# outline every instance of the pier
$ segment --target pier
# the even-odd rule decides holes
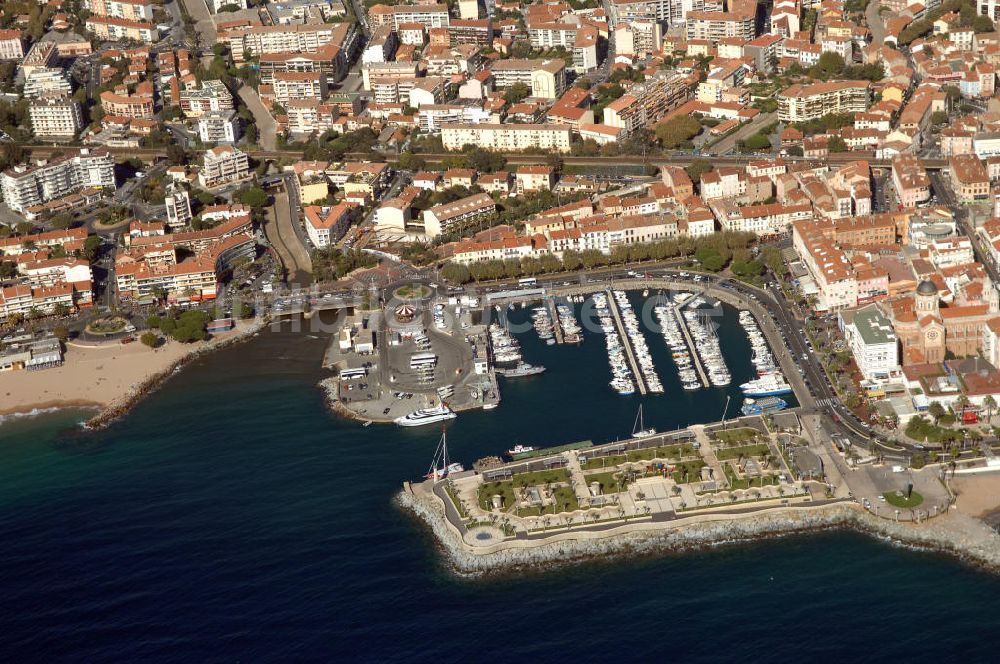
[[[621,338],[630,367],[635,379],[639,391],[641,395],[647,395],[647,388],[644,375],[641,370],[635,357],[631,340],[627,333],[622,320],[619,309],[612,290],[608,288],[607,292],[608,302],[616,327]]]
[[[553,323],[553,330],[557,344],[561,345],[565,342],[559,316],[554,298],[550,296],[546,298],[545,303]]]
[[[686,320],[682,314],[681,309],[694,299],[698,295],[693,295],[687,299],[674,307],[676,317],[682,333],[688,346],[692,361],[703,387],[707,388],[711,385],[703,366],[702,360],[691,336]]]

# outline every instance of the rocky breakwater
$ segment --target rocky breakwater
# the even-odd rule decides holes
[[[396,497],[397,504],[418,517],[428,525],[456,571],[462,574],[480,574],[514,569],[575,562],[600,557],[656,554],[834,528],[848,528],[904,545],[947,552],[969,562],[1000,570],[1000,535],[981,521],[963,515],[949,514],[922,524],[898,523],[875,517],[853,502],[782,507],[741,514],[699,514],[667,522],[635,521],[614,529],[598,531],[578,530],[554,532],[547,537],[532,540],[487,538],[482,546],[469,545],[470,539],[447,520],[442,502],[422,485],[407,485]]]

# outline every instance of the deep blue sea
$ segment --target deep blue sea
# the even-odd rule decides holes
[[[198,360],[108,430],[88,434],[77,427],[87,413],[65,412],[0,423],[0,662],[114,662],[545,661],[995,661],[995,639],[1000,630],[1000,579],[940,555],[901,549],[850,533],[828,532],[656,557],[596,561],[489,578],[457,578],[446,568],[425,528],[393,507],[392,498],[403,480],[425,472],[439,435],[436,430],[416,431],[343,422],[328,414],[317,385],[326,337],[270,331],[249,342]],[[448,432],[452,455],[467,464],[518,442],[553,444],[588,438],[599,442],[629,435],[640,398],[613,395],[601,338],[590,334],[581,347],[545,347],[530,333],[522,335],[527,360],[550,367],[545,375],[504,385],[500,409],[459,415]],[[662,429],[721,417],[726,391],[679,392],[666,354],[657,363],[669,393],[644,399],[646,422]],[[732,316],[720,329],[737,385],[751,369]],[[651,334],[651,350],[662,351],[662,341]]]

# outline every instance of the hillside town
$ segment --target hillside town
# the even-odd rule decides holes
[[[95,322],[118,316],[123,341],[151,329],[148,319],[185,309],[204,310],[204,328],[227,329],[234,318],[270,312],[296,286],[344,292],[400,270],[462,287],[552,275],[568,278],[621,267],[639,275],[664,264],[771,289],[790,306],[812,350],[825,353],[828,381],[861,423],[908,431],[911,439],[957,436],[950,422],[986,436],[1000,392],[1000,103],[995,96],[1000,47],[998,4],[988,0],[905,1],[581,0],[426,3],[362,3],[337,0],[18,0],[0,9],[0,318],[10,339],[38,339],[40,360],[9,361],[2,368],[50,367],[51,339],[93,333]]]

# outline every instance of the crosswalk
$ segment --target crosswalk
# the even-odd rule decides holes
[[[821,407],[828,406],[834,406],[838,400],[832,397],[830,398],[819,399],[816,401],[816,405]]]

